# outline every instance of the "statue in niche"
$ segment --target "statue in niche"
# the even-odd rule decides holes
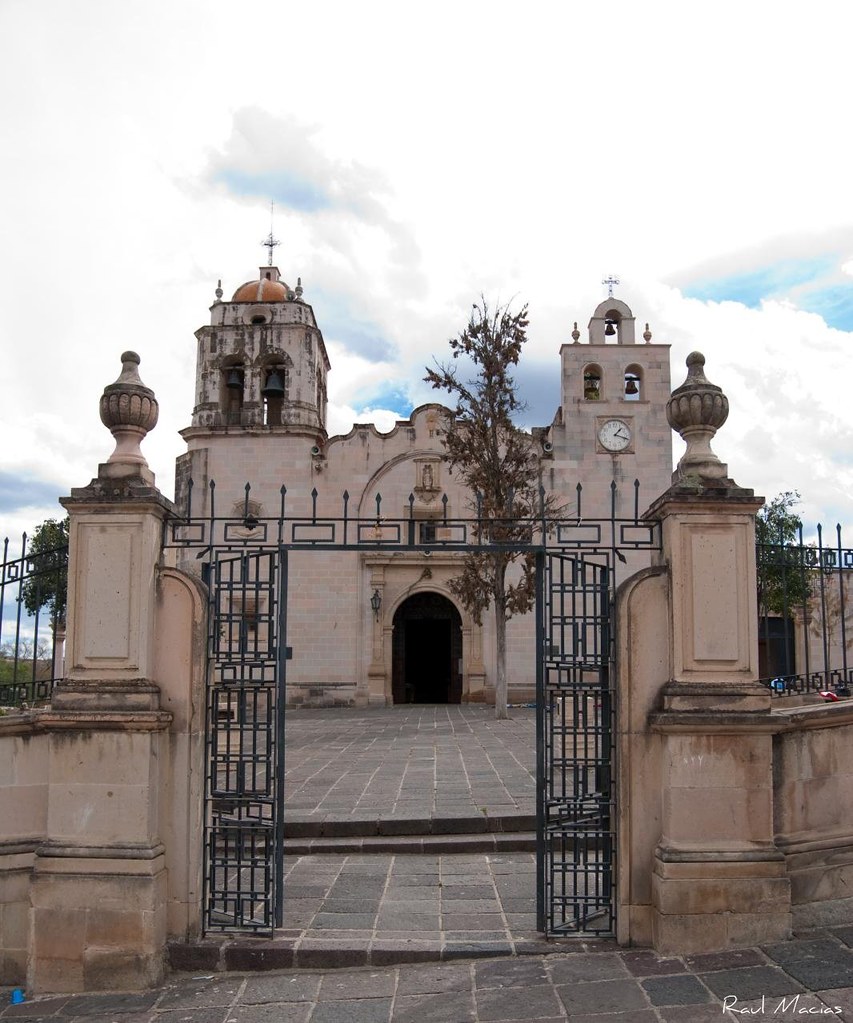
[[[438,487],[436,465],[431,462],[425,462],[416,468],[416,483],[414,491],[420,501],[428,504],[432,502],[438,493]]]

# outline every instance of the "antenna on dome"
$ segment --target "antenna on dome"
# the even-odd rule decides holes
[[[274,201],[271,201],[270,206],[271,220],[271,224],[269,236],[261,242],[262,246],[269,248],[268,263],[269,267],[273,265],[273,254],[274,248],[280,244],[279,240],[274,238],[273,229]]]

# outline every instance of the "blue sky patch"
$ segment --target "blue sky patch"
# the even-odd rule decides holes
[[[853,332],[853,280],[848,284],[840,283],[797,292],[791,297],[798,307],[821,316],[828,325],[840,330]]]
[[[413,406],[411,399],[404,389],[390,382],[368,393],[360,393],[355,396],[353,403],[365,409],[383,409],[392,411],[402,418],[408,418]]]
[[[338,292],[331,292],[312,286],[310,296],[306,296],[313,306],[322,310],[322,321],[321,328],[325,338],[341,343],[347,351],[373,361],[385,361],[394,358],[395,347],[383,334],[379,327],[367,320],[361,320],[351,313],[346,296]]]
[[[0,471],[0,512],[13,512],[26,507],[35,507],[40,508],[55,505],[55,510],[50,517],[63,518],[65,513],[58,503],[58,497],[66,492],[58,484],[19,476],[9,472]],[[33,529],[39,524],[40,520],[32,524]]]
[[[758,309],[765,300],[788,301],[798,309],[820,315],[829,326],[843,330],[853,330],[853,280],[839,269],[844,258],[839,252],[801,259],[786,259],[747,271],[713,277],[703,277],[686,284],[682,290],[686,297],[715,302],[732,301],[740,303],[749,308]]]
[[[267,201],[272,200],[278,205],[286,208],[307,212],[315,212],[329,208],[332,204],[331,198],[326,191],[310,181],[293,175],[282,169],[271,172],[256,174],[228,168],[215,171],[213,176],[215,180],[226,186],[231,192],[243,196],[263,197]]]

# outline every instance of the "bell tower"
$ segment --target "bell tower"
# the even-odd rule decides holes
[[[582,517],[607,518],[611,513],[612,483],[617,485],[616,517],[632,517],[634,510],[634,480],[639,480],[640,513],[670,486],[672,469],[672,433],[665,415],[671,388],[668,344],[653,344],[648,323],[638,344],[633,313],[627,304],[612,296],[612,278],[611,293],[594,311],[588,325],[588,342],[583,344],[576,322],[572,334],[572,343],[561,346],[561,405],[551,426],[534,432],[542,444],[542,467],[545,486],[574,498],[579,482],[582,488]]]
[[[195,400],[191,426],[181,432],[190,445],[202,436],[267,432],[309,435],[316,445],[326,440],[327,375],[331,365],[311,306],[303,301],[301,277],[293,290],[282,278],[278,266],[260,266],[258,278],[240,285],[230,301],[222,301],[221,281],[217,288],[209,325],[201,327],[195,334],[198,343]]]

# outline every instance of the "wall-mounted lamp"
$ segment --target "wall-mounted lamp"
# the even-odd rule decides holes
[[[370,599],[370,606],[374,613],[375,620],[379,621],[379,612],[381,607],[382,601],[381,595],[378,589],[375,589]]]

